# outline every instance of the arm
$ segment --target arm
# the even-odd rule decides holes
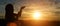
[[[25,7],[26,6],[22,6],[19,12],[18,13],[18,17],[21,17],[22,11]]]

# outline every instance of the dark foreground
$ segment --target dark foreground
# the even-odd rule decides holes
[[[60,26],[60,21],[46,21],[38,20],[40,21],[32,20],[21,20],[19,21],[14,22],[10,22],[6,25],[9,26]],[[0,26],[4,26],[5,25],[5,21],[1,19],[0,22]]]

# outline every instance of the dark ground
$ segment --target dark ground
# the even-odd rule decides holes
[[[15,21],[17,22],[14,22],[18,24],[19,22],[19,25],[26,26],[60,26],[60,21],[41,21],[37,22],[29,20],[24,21],[20,20],[22,21]],[[5,23],[6,21],[2,19],[0,19],[0,26],[5,26]],[[20,24],[21,22],[23,24]],[[45,24],[46,25],[44,25],[44,24]]]

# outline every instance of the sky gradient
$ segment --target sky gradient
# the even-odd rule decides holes
[[[25,6],[27,7],[23,10],[22,17],[27,17],[32,16],[30,15],[36,10],[43,13],[44,15],[42,16],[46,17],[50,17],[46,19],[48,19],[53,18],[51,19],[57,20],[58,20],[59,17],[60,19],[60,7],[59,9],[60,5],[60,0],[0,0],[0,16],[5,16],[5,6],[10,3],[13,4],[14,8],[14,13],[18,13],[18,12],[21,7],[21,6]],[[56,19],[54,19],[54,18],[55,18]],[[29,15],[29,16],[28,16],[28,15]]]

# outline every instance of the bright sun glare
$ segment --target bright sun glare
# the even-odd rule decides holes
[[[33,17],[35,20],[39,20],[41,17],[41,13],[37,11],[33,13]]]

